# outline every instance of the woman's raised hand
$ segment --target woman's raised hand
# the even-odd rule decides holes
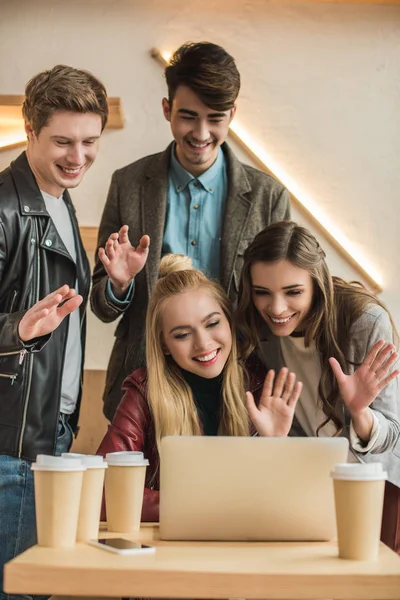
[[[398,359],[398,355],[393,344],[381,340],[373,345],[362,363],[351,376],[344,374],[338,361],[334,357],[329,358],[330,365],[337,380],[341,396],[350,413],[353,418],[365,411],[377,396],[381,390],[385,387],[395,378],[399,375],[400,371],[396,369],[390,373],[390,370]]]
[[[291,427],[294,415],[296,405],[302,389],[302,382],[296,382],[296,375],[285,367],[280,370],[276,378],[273,370],[268,371],[264,383],[259,403],[256,405],[252,392],[246,392],[246,403],[250,418],[260,436],[278,437],[287,435]]]

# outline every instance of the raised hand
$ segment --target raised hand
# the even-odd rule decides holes
[[[83,300],[82,296],[76,294],[76,291],[67,285],[64,285],[35,304],[25,313],[20,322],[18,328],[18,335],[23,342],[27,342],[32,339],[46,335],[52,332],[58,327],[65,317],[79,307]]]
[[[150,238],[146,235],[142,236],[137,247],[133,247],[129,241],[128,232],[128,225],[123,225],[118,233],[112,233],[109,237],[104,248],[99,248],[98,255],[110,279],[114,292],[117,296],[123,296],[133,279],[143,268],[146,262],[149,250]]]
[[[296,375],[285,367],[280,370],[276,378],[273,370],[268,371],[264,383],[258,407],[255,403],[254,398],[251,392],[246,392],[246,403],[249,416],[257,431],[261,436],[278,437],[287,435],[291,427],[297,402],[301,392],[303,383],[299,382],[296,383]]]
[[[396,370],[389,372],[392,367],[398,359],[398,355],[393,344],[388,344],[381,340],[374,344],[368,353],[363,362],[352,375],[348,375],[344,374],[337,360],[332,357],[328,359],[339,386],[340,394],[352,417],[356,417],[360,413],[370,406],[381,390],[391,381],[399,375],[400,371]]]

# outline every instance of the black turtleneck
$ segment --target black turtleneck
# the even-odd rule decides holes
[[[195,403],[202,426],[204,435],[211,436],[216,436],[218,433],[220,419],[221,397],[223,374],[213,378],[205,378],[188,371],[181,369],[182,374],[192,391]]]

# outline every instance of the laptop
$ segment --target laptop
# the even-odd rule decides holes
[[[263,541],[325,541],[336,537],[333,484],[330,474],[335,464],[347,462],[348,442],[346,438],[295,438],[176,436],[162,438],[161,444],[160,481],[160,538],[167,540]]]

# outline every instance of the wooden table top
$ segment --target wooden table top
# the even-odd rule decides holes
[[[7,564],[5,568],[5,590],[9,593],[23,593],[80,596],[176,598],[223,598],[306,599],[333,598],[337,600],[400,600],[400,557],[381,543],[379,561],[361,562],[344,560],[337,558],[337,544],[333,542],[168,542],[159,540],[158,525],[144,523],[139,534],[121,536],[156,545],[156,553],[148,555],[117,555],[80,542],[72,549],[57,550],[34,546]],[[115,534],[101,533],[103,537],[119,537]]]

